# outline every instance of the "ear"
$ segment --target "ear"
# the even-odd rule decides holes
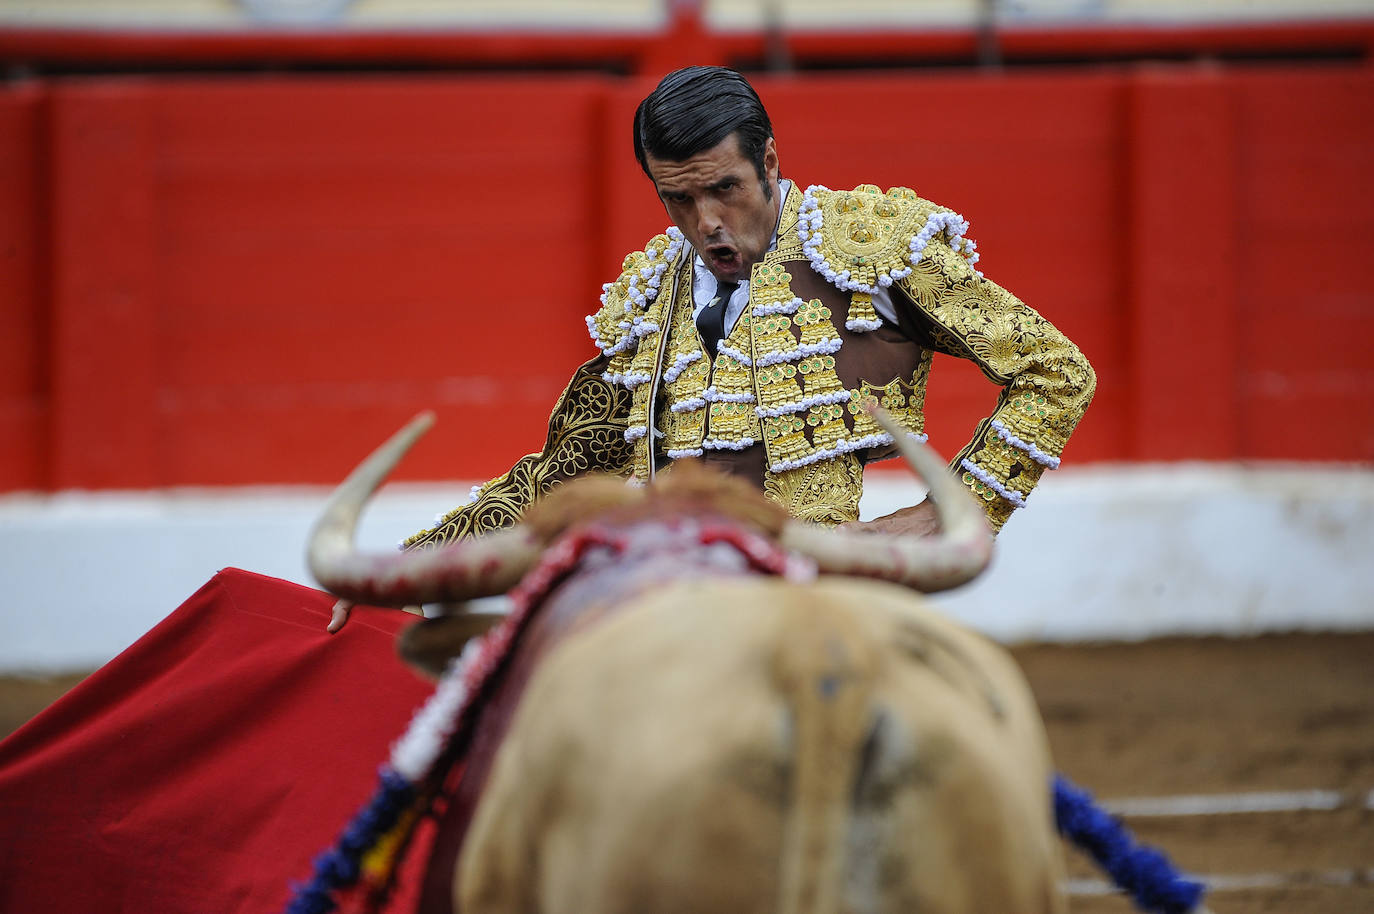
[[[776,185],[780,175],[780,162],[774,137],[769,137],[764,147],[764,166],[766,179],[772,184]]]

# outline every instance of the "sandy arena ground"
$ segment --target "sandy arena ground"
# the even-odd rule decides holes
[[[1204,795],[1203,807],[1223,807],[1242,800],[1274,806],[1319,808],[1181,815],[1126,815],[1126,820],[1139,837],[1161,847],[1189,871],[1217,881],[1208,903],[1214,913],[1287,912],[1306,914],[1357,914],[1374,911],[1374,633],[1354,635],[1296,635],[1239,640],[1195,639],[1086,647],[1032,646],[1015,651],[1041,703],[1060,771],[1104,800]],[[81,679],[72,675],[41,682],[0,677],[0,734],[7,734]],[[1084,856],[1069,849],[1073,914],[1125,914],[1135,909],[1121,896],[1095,894],[1100,875]]]

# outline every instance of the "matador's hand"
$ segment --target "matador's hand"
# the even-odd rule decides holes
[[[927,499],[914,506],[903,508],[888,515],[867,522],[857,521],[841,525],[841,529],[896,535],[915,536],[930,536],[940,532],[941,528],[935,503]]]
[[[327,624],[327,632],[332,634],[341,629],[348,620],[351,609],[355,604],[350,600],[340,599],[333,605],[331,621]]]
[[[327,627],[327,632],[333,634],[342,628],[348,620],[351,610],[356,603],[341,598],[333,606],[331,620]],[[402,611],[417,615],[424,615],[420,606],[401,606]]]

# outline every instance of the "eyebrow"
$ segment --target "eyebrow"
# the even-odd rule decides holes
[[[726,185],[740,183],[741,179],[738,175],[727,175],[705,186],[706,190],[722,190]],[[671,197],[680,197],[687,196],[691,193],[689,189],[659,189],[659,196],[664,198]]]

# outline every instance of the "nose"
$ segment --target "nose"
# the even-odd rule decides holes
[[[704,240],[710,240],[719,233],[723,226],[723,209],[719,203],[708,199],[702,202],[697,213],[698,229],[699,236]]]

